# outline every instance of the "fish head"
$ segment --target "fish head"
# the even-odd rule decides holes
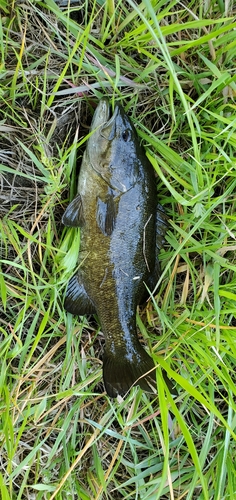
[[[142,164],[142,160],[145,154],[139,143],[136,132],[129,118],[122,107],[118,103],[115,107],[114,112],[110,117],[110,108],[108,99],[101,99],[95,111],[91,126],[91,131],[94,131],[88,140],[87,150],[89,161],[93,168],[111,188],[121,193],[127,191],[135,185],[142,175],[143,169]]]

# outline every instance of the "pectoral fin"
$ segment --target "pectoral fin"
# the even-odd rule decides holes
[[[65,211],[62,217],[62,222],[65,226],[74,227],[80,227],[84,224],[83,209],[82,202],[80,194],[77,194],[77,195],[68,206]]]
[[[65,309],[69,312],[75,315],[80,315],[82,316],[88,314],[95,314],[96,312],[94,305],[88,296],[86,291],[83,285],[80,281],[78,274],[75,274],[69,281],[66,293],[66,296],[64,304]]]
[[[98,197],[97,200],[97,205],[96,218],[98,226],[101,230],[104,235],[109,236],[112,234],[115,225],[116,219],[116,207],[113,195],[109,194],[104,201]]]

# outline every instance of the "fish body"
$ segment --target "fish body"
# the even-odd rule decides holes
[[[147,288],[152,290],[157,282],[159,269],[157,254],[162,241],[166,223],[163,212],[158,209],[155,177],[153,169],[140,145],[135,129],[121,106],[117,105],[111,118],[108,99],[102,99],[95,111],[91,126],[91,132],[83,158],[78,183],[78,194],[66,209],[62,220],[65,225],[80,227],[79,271],[70,279],[66,293],[65,306],[66,310],[77,315],[97,314],[105,337],[105,348],[103,360],[103,375],[105,387],[109,396],[114,397],[118,394],[125,394],[132,385],[138,384],[145,390],[150,391],[150,381],[155,381],[154,362],[138,341],[136,327],[136,313],[137,305],[143,303],[147,297]]]

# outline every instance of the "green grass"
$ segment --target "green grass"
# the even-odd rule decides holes
[[[0,152],[1,313],[0,318],[0,496],[3,500],[51,499],[210,500],[234,500],[236,496],[236,409],[235,405],[236,339],[236,117],[236,76],[235,71],[236,23],[234,2],[191,1],[186,4],[176,1],[117,2],[97,0],[81,2],[79,6],[60,9],[53,0],[16,2],[0,0],[1,95]],[[80,232],[62,227],[61,215],[75,193],[78,169],[94,109],[103,95],[109,96],[111,103],[120,102],[132,118],[157,176],[158,197],[170,220],[165,246],[160,255],[162,273],[157,288],[148,304],[137,312],[138,328],[149,345],[157,365],[164,368],[177,385],[178,397],[173,400],[157,368],[158,396],[152,397],[136,387],[123,399],[111,400],[105,395],[102,380],[103,335],[96,320],[68,315],[63,308],[63,298],[68,280],[76,267]]]

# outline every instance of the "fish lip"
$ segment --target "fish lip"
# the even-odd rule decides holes
[[[114,111],[114,112],[111,117],[107,120],[105,124],[102,128],[103,129],[110,126],[116,118],[118,114],[119,110],[119,106],[117,105],[116,104]],[[109,111],[109,116],[110,114],[110,109]]]
[[[109,104],[109,100],[105,97],[100,100],[98,105],[95,111],[91,125],[91,130],[95,132],[99,129],[99,133],[103,135],[105,139],[109,139],[109,135],[111,131],[114,127],[114,123],[120,110],[119,105],[116,105],[113,113],[111,116],[111,108]],[[108,135],[103,133],[107,129],[108,131]]]

